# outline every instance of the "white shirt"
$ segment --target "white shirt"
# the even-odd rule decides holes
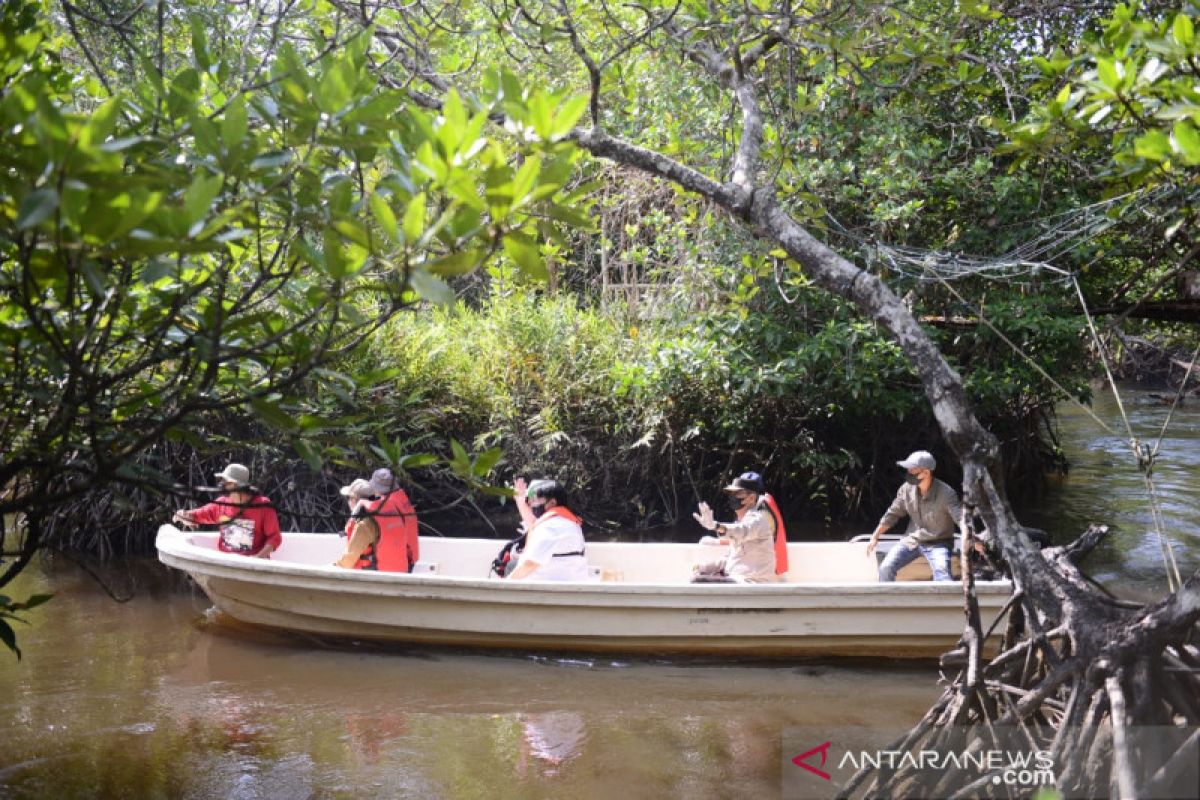
[[[563,517],[555,515],[538,520],[528,535],[525,547],[518,560],[517,569],[530,560],[540,566],[526,577],[530,580],[565,581],[588,581],[588,570],[586,557],[582,555],[555,557],[555,553],[577,553],[584,550],[585,543],[581,526]]]

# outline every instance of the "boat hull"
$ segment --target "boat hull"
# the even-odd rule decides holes
[[[484,648],[755,658],[881,656],[891,658],[933,658],[953,645],[963,630],[962,590],[958,584],[929,582],[787,583],[754,585],[606,582],[577,583],[513,582],[440,574],[406,575],[339,570],[327,565],[251,559],[217,552],[192,535],[160,530],[160,560],[191,574],[220,611],[243,623],[308,634],[379,641]],[[1012,590],[1006,582],[976,585],[985,621],[1003,606]],[[652,548],[665,546],[617,545],[622,548]],[[803,558],[804,545],[790,546]],[[485,540],[478,550],[492,549]]]

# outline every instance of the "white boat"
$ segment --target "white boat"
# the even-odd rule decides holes
[[[220,611],[241,622],[278,629],[338,637],[481,648],[760,658],[878,656],[893,658],[931,658],[952,647],[964,629],[962,590],[958,582],[934,583],[914,562],[895,583],[878,583],[876,557],[867,555],[862,542],[790,543],[787,581],[774,584],[690,584],[693,564],[718,558],[722,549],[698,544],[646,543],[588,543],[587,556],[594,581],[573,583],[499,580],[488,573],[503,540],[421,537],[421,559],[411,574],[348,570],[331,565],[346,541],[335,534],[285,533],[283,544],[270,560],[218,552],[215,534],[188,532],[163,524],[156,537],[160,561],[190,574]],[[977,591],[985,622],[1010,598],[1010,582],[978,582]]]

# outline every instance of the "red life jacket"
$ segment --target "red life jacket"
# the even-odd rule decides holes
[[[789,568],[788,563],[787,538],[786,531],[782,516],[773,497],[768,493],[763,496],[774,518],[776,531],[775,546],[776,574],[781,575],[787,573]]]
[[[365,511],[379,526],[379,540],[364,551],[354,568],[393,572],[410,572],[419,557],[418,529],[416,515],[404,490],[398,489],[364,507]]]

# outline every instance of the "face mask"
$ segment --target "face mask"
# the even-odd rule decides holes
[[[734,495],[730,495],[728,503],[730,508],[735,511],[740,510],[743,506],[748,497],[738,497]]]
[[[905,479],[907,484],[914,485],[919,485],[921,481],[920,475],[908,474]]]
[[[539,518],[545,513],[546,509],[545,504],[535,506],[531,506],[530,509],[535,518]]]

